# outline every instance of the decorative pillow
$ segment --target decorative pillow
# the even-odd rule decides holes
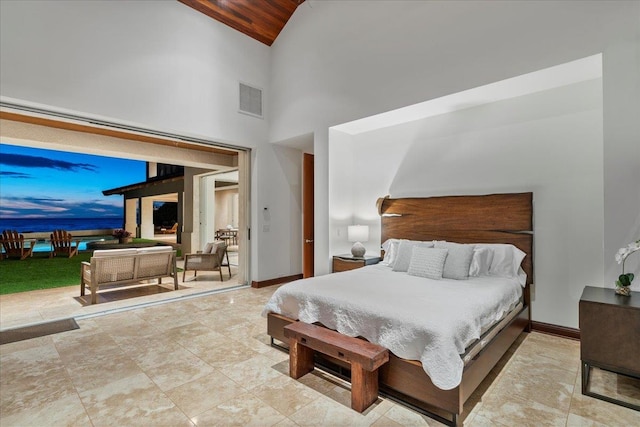
[[[435,244],[435,248],[448,249],[448,254],[444,265],[444,269],[442,277],[451,279],[462,280],[468,279],[471,261],[473,257],[474,247],[473,245],[468,245],[442,241],[437,241]]]
[[[217,253],[218,249],[221,245],[225,245],[225,241],[223,240],[216,240],[213,242],[213,246],[210,253]]]
[[[489,274],[489,270],[494,256],[493,251],[486,247],[482,247],[476,246],[474,249],[469,271],[469,276],[485,276]]]
[[[203,250],[203,253],[211,253],[212,249],[214,245],[214,243],[212,242],[207,242]]]
[[[442,278],[445,263],[447,258],[448,249],[430,248],[417,245],[412,248],[412,254],[407,272],[410,275],[438,280]]]
[[[398,246],[401,240],[397,239],[387,239],[381,246],[384,251],[384,257],[381,263],[385,265],[392,266],[395,261],[397,253]]]
[[[417,245],[421,247],[428,248],[433,248],[433,242],[421,242],[417,241],[401,240],[398,246],[397,254],[394,262],[392,266],[392,271],[407,272],[412,255],[412,251],[413,247]]]

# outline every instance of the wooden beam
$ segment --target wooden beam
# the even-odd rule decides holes
[[[154,144],[205,152],[221,154],[232,156],[238,156],[236,151],[224,149],[216,147],[163,138],[108,128],[87,125],[22,114],[4,111],[0,111],[0,119],[8,120],[72,131],[105,136]]]

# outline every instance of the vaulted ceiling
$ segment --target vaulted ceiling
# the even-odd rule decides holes
[[[177,0],[184,4],[253,38],[271,47],[278,35],[296,9],[305,0]]]

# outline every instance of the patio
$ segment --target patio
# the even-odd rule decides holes
[[[132,306],[139,306],[188,297],[205,292],[238,286],[237,277],[237,263],[232,261],[232,278],[228,279],[227,270],[223,271],[225,280],[221,283],[218,271],[207,271],[199,272],[196,281],[188,272],[186,282],[182,282],[182,274],[179,274],[179,289],[174,291],[172,282],[159,285],[150,284],[146,286],[138,285],[108,289],[98,294],[98,304],[90,305],[88,296],[80,297],[80,283],[69,286],[4,295],[0,295],[0,330],[7,329],[72,317],[88,317],[98,313],[119,311]],[[183,268],[183,260],[178,260],[178,267]]]

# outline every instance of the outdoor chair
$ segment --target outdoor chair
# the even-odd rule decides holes
[[[211,253],[205,253],[200,251],[195,254],[189,254],[185,255],[183,278],[183,283],[185,280],[187,270],[194,270],[194,281],[198,270],[205,271],[219,271],[221,281],[223,281],[222,267],[227,267],[231,279],[231,272],[227,250],[227,245],[221,242],[215,244],[215,250]]]
[[[33,256],[33,250],[37,239],[25,239],[23,235],[14,230],[4,230],[2,234],[2,246],[4,250],[4,257],[18,257],[22,260]],[[28,242],[30,246],[26,246]]]
[[[166,228],[161,228],[160,231],[161,234],[176,234],[178,229],[178,223],[175,223],[172,227],[168,229]]]
[[[55,230],[50,236],[51,247],[50,258],[59,255],[64,255],[70,258],[78,254],[78,250],[80,242],[80,240],[73,240],[73,235],[64,230]]]

